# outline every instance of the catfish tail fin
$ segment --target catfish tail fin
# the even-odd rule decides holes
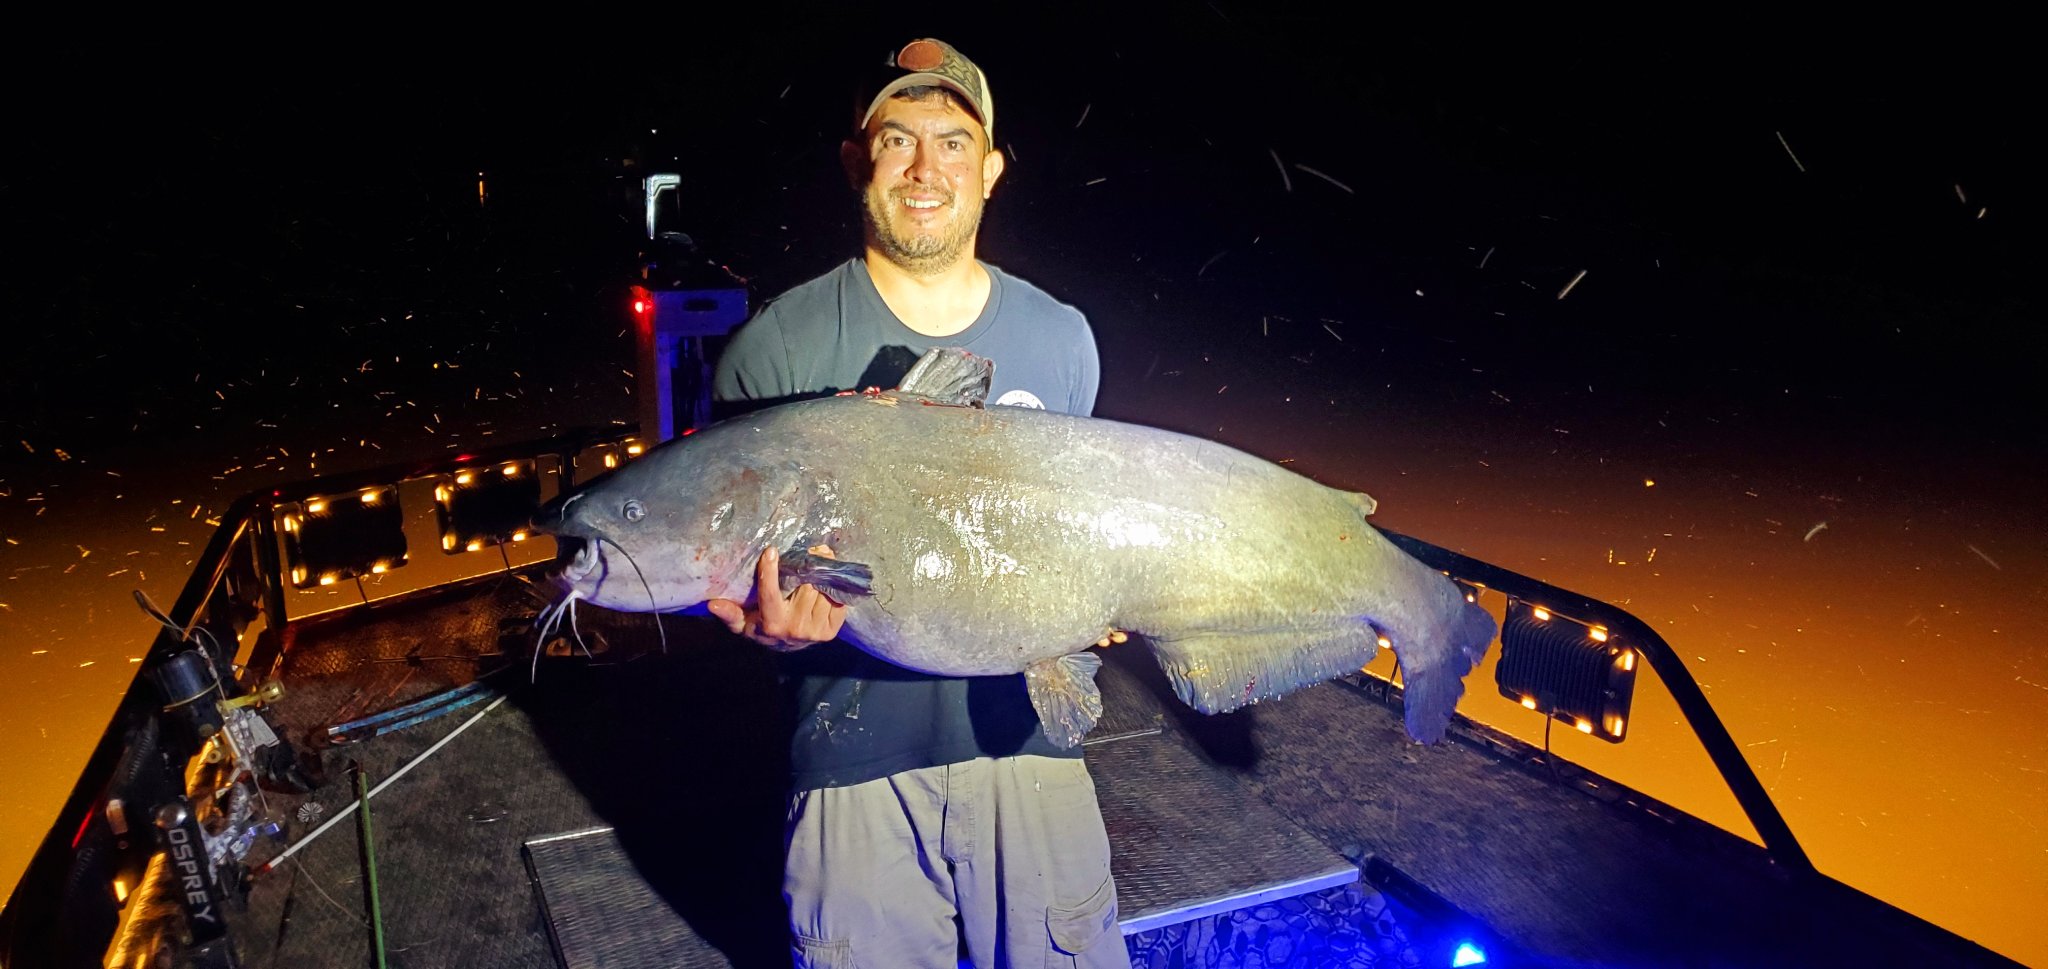
[[[1439,641],[1419,643],[1401,652],[1405,726],[1411,738],[1431,745],[1441,739],[1464,691],[1463,680],[1482,659],[1496,636],[1497,626],[1491,614],[1474,603],[1458,601],[1454,619]]]

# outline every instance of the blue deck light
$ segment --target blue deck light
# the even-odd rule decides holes
[[[1487,960],[1483,949],[1468,941],[1460,944],[1455,951],[1451,965],[1455,967],[1463,967],[1484,964]]]

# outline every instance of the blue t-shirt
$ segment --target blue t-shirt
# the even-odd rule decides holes
[[[1082,415],[1091,414],[1099,385],[1099,359],[1085,316],[1033,286],[984,263],[992,288],[980,316],[963,332],[936,339],[907,328],[882,299],[861,259],[856,258],[775,298],[735,335],[717,363],[712,391],[722,414],[867,387],[892,388],[924,351],[941,346],[962,347],[995,363],[990,405],[1029,406]],[[1060,749],[1045,738],[1021,675],[959,678],[934,676],[894,666],[840,640],[786,655],[784,673],[792,694],[794,720],[791,747],[793,789],[800,791],[856,784],[912,769],[956,763],[980,757],[1025,754],[1078,757],[1081,748]]]

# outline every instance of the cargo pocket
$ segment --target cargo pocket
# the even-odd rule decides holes
[[[1048,929],[1053,949],[1048,962],[1049,967],[1073,965],[1072,958],[1085,952],[1115,930],[1116,912],[1113,879],[1106,877],[1100,886],[1084,901],[1072,907],[1049,906],[1047,916]]]
[[[824,941],[812,939],[797,934],[792,936],[792,953],[796,969],[859,969],[848,940]]]

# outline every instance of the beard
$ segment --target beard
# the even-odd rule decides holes
[[[982,208],[980,199],[968,195],[965,206],[960,204],[964,196],[949,192],[941,206],[952,210],[952,219],[924,230],[899,226],[894,218],[906,210],[898,190],[893,190],[879,197],[865,192],[862,208],[863,219],[868,236],[880,252],[893,263],[916,275],[934,275],[949,269],[966,254],[976,234]]]

